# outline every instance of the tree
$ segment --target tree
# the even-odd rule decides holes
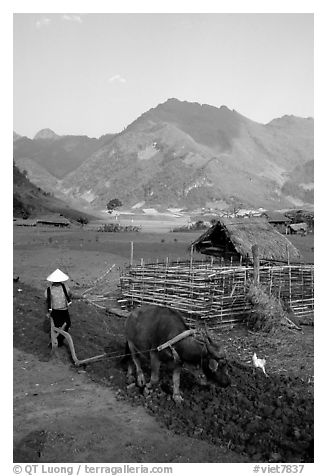
[[[236,204],[236,201],[234,204],[230,206],[226,211],[225,209],[222,213],[222,216],[229,218],[236,218],[239,212],[242,208],[243,204],[242,203]]]
[[[113,213],[111,212],[117,208],[122,206],[122,203],[119,199],[115,198],[114,198],[107,203],[107,207],[108,213]]]
[[[77,217],[77,222],[81,224],[83,227],[84,225],[89,223],[89,221],[87,217],[82,216],[78,218]]]

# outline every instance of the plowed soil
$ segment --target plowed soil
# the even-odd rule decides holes
[[[123,403],[126,416],[142,409],[141,421],[144,409],[155,418],[159,425],[170,430],[170,434],[192,438],[192,442],[207,443],[205,458],[209,461],[242,461],[312,462],[313,428],[313,377],[312,328],[306,328],[302,333],[298,331],[287,331],[273,337],[255,336],[242,329],[225,332],[220,337],[225,343],[229,358],[229,371],[232,378],[232,386],[224,390],[214,386],[199,387],[189,372],[182,373],[181,381],[184,403],[179,407],[171,400],[171,369],[163,367],[161,385],[148,395],[136,386],[126,386],[126,369],[122,360],[124,349],[124,338],[123,331],[124,319],[78,301],[73,304],[71,315],[73,324],[71,330],[77,355],[81,359],[107,352],[108,358],[86,365],[82,374],[84,379],[78,386],[89,388],[90,380],[94,382],[87,392],[92,398],[89,402],[83,397],[89,419],[92,414],[96,413],[94,428],[87,425],[91,434],[96,434],[108,416],[105,402],[111,401],[111,409],[119,409]],[[38,374],[33,389],[27,376],[27,395],[23,396],[22,380],[17,374],[17,384],[21,394],[20,404],[40,405],[43,418],[50,414],[45,422],[50,423],[53,415],[43,398],[44,384],[47,388],[46,394],[53,389],[53,399],[58,398],[56,385],[49,386],[52,371],[54,382],[59,375],[69,374],[62,390],[67,399],[61,405],[74,408],[74,414],[78,413],[80,396],[76,396],[79,389],[74,386],[81,376],[73,365],[67,347],[60,349],[59,356],[54,361],[48,346],[49,338],[42,328],[44,317],[42,300],[35,288],[19,283],[14,285],[14,347],[24,354],[24,374],[29,375],[31,361]],[[250,361],[253,350],[267,359],[267,377],[259,370],[253,371]],[[72,448],[79,448],[81,443],[76,440],[75,429],[67,444],[65,429],[62,446],[72,445],[70,457],[87,457],[80,449],[75,455]],[[148,450],[145,455],[137,457],[135,461],[164,461],[155,450]],[[43,438],[58,438],[48,434],[50,426],[42,424]],[[177,461],[194,461],[190,454],[178,456]],[[17,436],[16,452],[20,456],[22,441]],[[205,461],[202,454],[197,453],[197,461]],[[146,358],[144,364],[148,379],[149,377]],[[94,392],[99,394],[94,406]],[[124,450],[119,458],[127,458]],[[126,431],[135,430],[128,425]],[[224,451],[232,450],[227,457]],[[108,413],[116,415],[115,410]],[[108,436],[102,435],[104,441]]]

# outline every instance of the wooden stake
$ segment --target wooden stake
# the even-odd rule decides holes
[[[260,278],[260,269],[259,252],[259,248],[257,244],[254,244],[252,247],[253,261],[254,271],[253,280],[255,285],[259,284]]]
[[[271,268],[270,271],[270,284],[269,293],[270,297],[272,295],[273,279],[273,268]]]
[[[133,264],[134,247],[133,241],[131,241],[130,257],[130,266],[134,265]]]
[[[291,266],[289,266],[289,300],[291,303],[292,295],[292,283],[291,270]]]
[[[193,256],[194,250],[193,245],[191,245],[190,258],[190,269],[192,269],[193,263]]]

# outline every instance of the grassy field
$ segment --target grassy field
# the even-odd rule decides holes
[[[167,232],[102,233],[96,231],[84,230],[83,228],[68,230],[61,230],[41,228],[14,227],[14,249],[32,249],[40,247],[59,249],[81,250],[96,252],[106,252],[118,256],[126,263],[130,258],[131,242],[134,242],[134,258],[138,260],[142,259],[151,261],[167,259],[167,257],[171,260],[179,258],[184,259],[189,258],[191,244],[195,239],[199,237],[200,232],[177,232],[175,233]],[[306,263],[313,263],[314,253],[314,235],[310,234],[304,237],[297,235],[289,235],[288,238],[300,251]],[[202,255],[199,254],[195,257],[202,259]]]
[[[72,278],[73,282],[85,285],[102,274],[105,269],[114,265],[113,273],[117,278],[119,272],[130,262],[131,248],[131,242],[134,242],[134,263],[143,259],[147,262],[158,260],[186,259],[190,256],[188,248],[197,235],[190,233],[104,233],[82,230],[64,230],[60,231],[31,228],[31,229],[14,227],[14,274],[21,276],[23,280],[27,280],[38,287],[50,272],[58,267],[68,274]]]
[[[153,233],[144,232],[124,233],[112,233],[98,232],[81,228],[66,230],[59,230],[48,228],[20,227],[14,226],[14,276],[20,276],[25,281],[37,287],[44,286],[45,279],[55,268],[60,268],[70,276],[74,286],[86,286],[103,273],[108,267],[113,267],[110,277],[112,281],[118,281],[120,274],[130,262],[131,252],[131,242],[133,242],[133,262],[140,262],[141,258],[145,262],[151,262],[168,260],[187,260],[190,256],[190,245],[199,236],[199,232],[193,232],[173,233],[169,232]],[[302,254],[306,263],[313,263],[314,253],[314,235],[308,235],[304,237],[292,235],[288,237]],[[203,255],[195,253],[194,259],[206,259]]]
[[[288,235],[287,237],[300,252],[303,257],[304,262],[313,264],[314,262],[314,236],[313,234],[309,234],[305,236],[295,235]]]

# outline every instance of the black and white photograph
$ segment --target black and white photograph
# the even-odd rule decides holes
[[[193,463],[212,463],[197,471],[228,474],[236,466],[243,473],[308,473],[314,466],[314,132],[314,7],[297,11],[223,10],[186,10],[138,8],[91,11],[92,4],[45,4],[28,12],[21,6],[12,12],[13,197],[13,351],[12,467],[14,474],[183,474],[194,469]]]

